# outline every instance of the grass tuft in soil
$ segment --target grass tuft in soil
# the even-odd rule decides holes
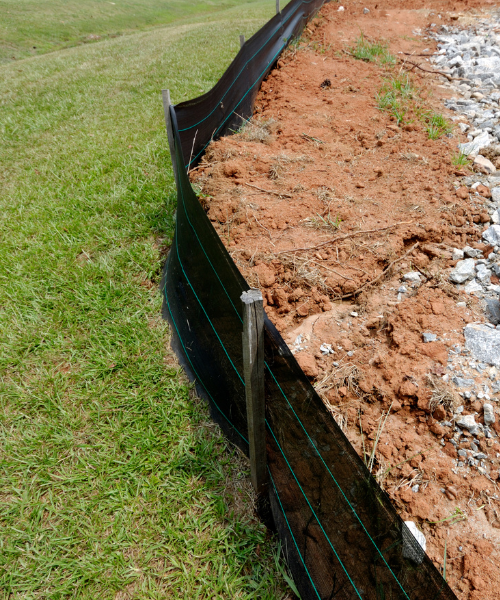
[[[452,154],[451,160],[452,164],[457,167],[468,166],[471,164],[471,160],[468,157],[468,156],[460,152],[459,152]]]
[[[427,108],[423,99],[421,89],[415,85],[408,73],[398,73],[385,79],[382,86],[376,96],[377,105],[379,109],[390,113],[398,125],[411,124],[417,120],[423,123],[427,132],[429,139],[435,140],[452,132],[453,127],[442,114]]]
[[[434,140],[438,139],[444,135],[451,133],[453,129],[452,125],[448,122],[442,114],[431,111],[423,114],[422,119],[426,125],[426,130],[430,139]]]
[[[388,45],[380,42],[371,42],[365,38],[365,37],[362,31],[360,35],[357,39],[355,45],[349,48],[350,53],[357,59],[369,62],[378,62],[381,64],[385,64],[392,65],[396,64],[396,58],[388,51]]]

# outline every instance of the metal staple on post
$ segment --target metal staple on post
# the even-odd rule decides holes
[[[170,107],[171,105],[170,92],[167,88],[166,90],[162,90],[162,96],[164,111],[165,121],[167,132],[168,142],[170,151],[173,170],[175,181],[176,181],[177,189],[179,189],[178,177],[177,168],[177,163],[175,153],[175,142],[171,120],[170,115]]]
[[[265,491],[267,483],[266,470],[266,441],[265,418],[264,379],[264,329],[263,300],[261,290],[252,289],[240,295],[243,305],[243,330],[242,339],[246,401],[252,484],[257,494],[261,494]]]
[[[240,48],[243,47],[243,46],[245,42],[245,38],[244,34],[240,34],[239,38],[240,42]]]

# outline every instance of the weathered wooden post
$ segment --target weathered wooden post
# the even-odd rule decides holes
[[[240,48],[243,47],[243,46],[245,42],[245,38],[244,34],[240,34],[239,38],[240,42]]]
[[[257,494],[265,492],[267,485],[266,458],[265,404],[264,391],[264,330],[263,299],[261,291],[256,289],[252,289],[240,295],[243,305],[243,332],[242,337],[245,386],[251,471],[252,484]]]
[[[279,14],[280,12],[280,0],[276,0],[276,13]]]

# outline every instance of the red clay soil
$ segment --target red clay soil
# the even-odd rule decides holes
[[[480,203],[475,207],[459,187],[462,174],[450,161],[460,139],[459,131],[432,141],[419,119],[400,127],[389,114],[378,109],[375,98],[385,79],[405,70],[400,64],[390,67],[354,59],[348,52],[362,31],[368,40],[386,40],[392,54],[400,58],[435,50],[435,43],[416,34],[434,23],[456,25],[458,13],[474,7],[489,7],[487,2],[400,1],[375,4],[348,2],[340,13],[337,3],[328,4],[308,27],[300,44],[289,49],[263,84],[257,100],[254,120],[239,133],[212,143],[201,165],[190,176],[201,189],[204,208],[248,283],[263,290],[267,314],[281,332],[335,419],[361,456],[370,461],[373,473],[390,495],[404,520],[414,520],[426,536],[428,555],[442,571],[446,546],[446,577],[459,599],[490,600],[498,598],[500,525],[498,478],[499,438],[478,441],[492,463],[490,473],[463,473],[456,468],[457,450],[449,441],[452,433],[440,424],[462,400],[443,378],[450,348],[464,343],[463,326],[481,318],[469,296],[463,298],[448,281],[453,249],[470,245],[482,249],[479,224],[488,219]],[[414,68],[412,74],[422,104],[445,114],[441,99],[450,93],[439,85],[441,81]],[[421,271],[421,285],[401,280],[409,271]],[[434,332],[440,341],[423,343],[422,332]],[[324,355],[319,346],[329,344],[332,351]],[[479,407],[465,404],[464,415]],[[398,297],[398,290],[403,284],[408,289]]]

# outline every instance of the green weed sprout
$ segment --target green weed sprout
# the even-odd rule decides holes
[[[382,64],[396,64],[396,59],[388,50],[387,45],[377,42],[372,43],[365,39],[363,32],[359,36],[356,41],[356,44],[349,49],[350,53],[357,59],[369,62],[379,62]]]

